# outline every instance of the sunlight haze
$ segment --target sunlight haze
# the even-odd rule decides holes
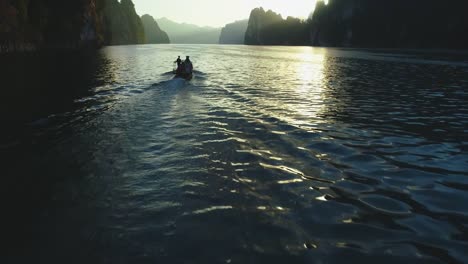
[[[314,0],[217,0],[184,0],[172,1],[150,0],[133,0],[139,15],[149,14],[156,18],[166,17],[174,21],[194,24],[202,26],[222,27],[226,24],[239,20],[248,18],[252,9],[258,7],[262,7],[267,10],[267,8],[281,14],[284,18],[291,16],[302,18],[307,18],[316,5]]]

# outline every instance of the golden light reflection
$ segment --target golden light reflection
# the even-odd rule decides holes
[[[344,242],[337,242],[336,245],[336,247],[341,248],[346,248],[348,245],[348,243]]]
[[[273,211],[271,212],[280,211],[290,211],[288,210],[290,209],[279,206],[257,206],[256,209],[260,211]]]
[[[303,182],[303,180],[301,179],[290,179],[292,180],[288,180],[278,181],[277,183],[282,185],[286,184],[297,183]]]
[[[240,183],[241,182],[248,183],[252,183],[253,181],[253,180],[245,178],[239,178]]]
[[[259,163],[259,165],[265,168],[278,170],[291,174],[298,176],[297,180],[310,180],[319,182],[330,183],[332,184],[335,183],[334,181],[317,177],[305,175],[304,173],[296,169],[281,165],[279,166],[272,165],[264,163]]]
[[[202,214],[211,212],[217,210],[226,210],[233,209],[233,207],[231,206],[213,206],[203,209],[197,210],[192,212],[192,214]]]
[[[318,186],[320,187],[314,186],[310,187],[309,188],[309,189],[314,190],[328,190],[329,188],[330,187],[325,187],[321,186],[323,187]]]
[[[251,123],[270,125],[265,119],[257,117],[272,117],[303,130],[321,134],[318,127],[327,120],[321,118],[323,111],[326,92],[325,88],[327,84],[327,49],[308,47],[290,47],[286,49],[282,47],[251,47],[249,56],[245,61],[245,74],[238,77],[243,79],[250,88],[248,92],[236,88],[224,87],[228,92],[240,98],[247,98],[251,102],[247,107],[234,101],[224,101],[219,104],[225,107],[228,102],[230,107],[235,109],[243,115],[252,117]],[[282,135],[288,132],[271,129],[270,133]],[[264,95],[258,97],[258,90],[261,90]],[[265,129],[256,127],[259,131]]]
[[[269,157],[271,160],[282,161],[283,159],[279,157],[275,157],[271,156],[273,157]]]
[[[310,243],[305,243],[304,246],[306,249],[317,249],[318,247],[317,245]]]
[[[326,196],[327,195],[322,195],[324,196],[317,197],[314,199],[321,201],[327,201]]]
[[[318,132],[315,128],[316,125],[325,122],[319,115],[323,112],[324,104],[324,88],[327,82],[325,73],[326,67],[327,49],[308,47],[295,47],[287,51],[279,50],[272,48],[268,51],[262,51],[266,54],[271,52],[274,57],[281,58],[276,64],[273,72],[270,67],[265,70],[254,63],[253,68],[252,82],[256,82],[261,81],[264,85],[268,85],[274,88],[275,93],[270,97],[264,97],[256,98],[257,104],[263,107],[255,107],[255,110],[266,115],[274,117],[304,130]],[[281,80],[277,79],[282,73],[289,73],[291,74],[282,76]],[[273,134],[278,131],[272,131]]]
[[[274,134],[281,135],[286,135],[287,133],[286,132],[278,131],[270,131]]]
[[[326,55],[325,50],[316,48],[304,47],[297,56],[302,61],[295,70],[295,72],[300,84],[294,91],[297,95],[298,98],[305,99],[307,103],[296,104],[294,110],[303,116],[311,118],[316,118],[322,107],[323,100],[322,96],[323,92],[325,73],[324,75],[325,61],[325,57]]]

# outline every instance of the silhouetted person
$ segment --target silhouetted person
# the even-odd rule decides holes
[[[182,71],[182,66],[181,68],[182,61],[180,57],[179,55],[176,61],[173,62],[176,63],[177,63],[177,68],[176,72],[179,73]]]
[[[179,55],[177,59],[175,62],[176,64],[177,62],[177,66],[180,66],[182,62],[182,61],[181,59]]]
[[[185,69],[185,73],[190,74],[192,74],[193,70],[193,65],[191,61],[190,60],[189,56],[186,56],[186,58],[184,62]]]

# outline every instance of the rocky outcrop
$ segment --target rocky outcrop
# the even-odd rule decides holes
[[[99,46],[102,41],[98,31],[99,25],[99,21],[97,11],[98,0],[73,0],[69,1],[51,0],[0,0],[0,52],[35,50],[43,48],[62,48],[67,49],[85,46]]]
[[[331,0],[327,6],[323,1],[318,1],[310,23],[310,40],[312,45],[317,46],[335,46],[339,45],[344,46],[351,46],[350,42],[353,34],[352,23],[353,17],[356,11],[357,1],[353,0],[338,2]],[[333,6],[334,9],[330,8]]]
[[[118,45],[141,44],[145,44],[146,40],[145,31],[140,17],[136,12],[132,0],[121,0],[120,2],[117,0],[96,0],[104,3],[99,13],[101,20],[102,30],[104,37],[104,45]]]
[[[320,1],[318,2],[310,24],[310,44],[317,46],[379,47],[386,48],[468,48],[468,38],[466,32],[468,32],[468,21],[464,12],[468,9],[468,1],[456,0],[448,2],[436,0],[415,0],[411,1],[399,0],[386,1],[362,0],[329,0],[327,5]]]
[[[244,44],[245,36],[248,24],[248,20],[241,20],[226,25],[226,26],[221,29],[221,32],[219,40],[219,44]]]
[[[266,12],[261,8],[254,9],[251,14],[245,37],[245,44],[254,45],[302,45],[348,47],[390,48],[415,48],[468,49],[468,20],[465,13],[468,8],[468,0],[453,0],[449,2],[437,0],[398,0],[386,1],[364,0],[328,0],[328,4],[321,0],[316,5],[313,15],[306,21],[290,18],[282,20],[280,16],[270,11]]]
[[[245,44],[250,45],[306,45],[308,38],[307,23],[299,19],[291,17],[284,19],[278,14],[270,10],[266,11],[262,8],[256,8],[251,12],[245,36]]]
[[[145,34],[140,17],[136,14],[134,6],[131,0],[76,0],[0,0],[0,52],[31,51],[43,49],[79,49],[85,47],[98,47],[103,45],[126,44],[141,44],[146,42]]]
[[[161,30],[155,19],[151,16],[146,14],[141,17],[142,22],[145,30],[145,34],[147,39],[147,43],[152,44],[165,44],[170,43],[169,37],[165,31]]]
[[[267,29],[282,21],[281,15],[277,14],[270,10],[269,9],[267,13],[263,8],[254,8],[251,12],[249,19],[248,26],[245,35],[245,44],[250,45],[262,45],[266,44],[267,33]]]

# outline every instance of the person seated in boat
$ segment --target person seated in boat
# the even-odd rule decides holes
[[[188,56],[186,56],[186,58],[184,62],[185,69],[185,73],[190,74],[192,74],[193,70],[193,65],[191,61],[190,62],[190,57]]]
[[[186,74],[185,70],[186,70],[185,62],[183,60],[178,68],[177,67],[176,74],[178,75],[182,75]]]

